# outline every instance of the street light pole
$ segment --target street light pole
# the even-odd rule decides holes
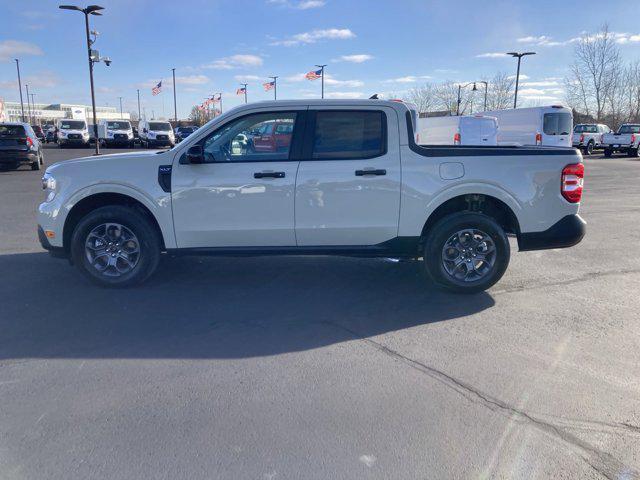
[[[20,100],[21,108],[21,119],[23,123],[25,120],[24,108],[22,91],[21,80],[19,63],[19,59],[15,59],[17,70],[18,81],[19,87]]]
[[[273,79],[274,87],[274,100],[277,100],[277,80],[278,76],[270,76],[269,78]]]
[[[244,83],[240,85],[243,85],[244,93],[244,99],[246,105],[247,103],[247,88],[248,84],[246,83]]]
[[[34,98],[36,94],[32,92],[30,95],[31,97],[31,102],[33,114],[33,124],[39,124],[39,121],[37,121],[36,116],[35,100]]]
[[[219,92],[214,95],[218,95],[218,97],[220,108],[220,113],[221,115],[223,111],[222,108],[222,92]],[[215,99],[215,96],[214,97]],[[215,106],[214,107],[215,109]]]
[[[321,99],[325,98],[324,97],[324,68],[328,65],[324,64],[326,65],[316,65],[317,68],[318,66],[321,70]]]
[[[124,119],[123,115],[123,111],[122,102],[123,98],[122,96],[118,96],[119,100],[120,109],[121,119]]]
[[[137,97],[138,115],[138,121],[142,120],[141,119],[140,102],[140,91],[141,90],[137,89]]]
[[[477,83],[481,83],[484,84],[485,88],[484,95],[484,111],[487,111],[487,105],[488,87],[488,82],[486,81],[480,81]]]
[[[25,84],[27,100],[28,108],[28,116],[29,122],[27,123],[31,123],[33,122],[31,108],[30,98],[28,84]]]
[[[90,37],[89,19],[89,15],[94,15],[98,16],[102,15],[99,11],[105,8],[97,5],[91,5],[83,9],[79,7],[70,5],[60,5],[58,8],[68,10],[76,10],[82,12],[85,18],[85,25],[87,49],[89,67],[90,85],[91,92],[93,125],[95,144],[95,156],[100,154],[99,148],[97,118],[95,97],[93,73],[93,65],[95,61],[100,61],[99,58],[94,59],[92,55],[92,51],[91,47],[93,43]],[[110,60],[105,58],[105,63],[110,64]]]
[[[530,55],[535,55],[537,52],[524,52],[520,53],[516,52],[508,52],[506,54],[518,59],[517,64],[517,68],[516,81],[514,97],[514,109],[517,108],[517,98],[519,82],[520,69],[521,61],[522,57]]]
[[[176,91],[176,87],[175,68],[172,68],[173,84],[173,89],[174,109],[174,119],[176,123],[177,121],[177,112]]]
[[[461,96],[461,92],[462,88],[465,88],[471,85],[473,85],[473,87],[472,91],[477,91],[476,82],[469,82],[469,83],[462,85],[463,84],[458,84],[457,103],[456,111],[456,115],[459,116],[460,114]]]

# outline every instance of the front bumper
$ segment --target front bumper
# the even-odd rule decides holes
[[[9,164],[32,163],[38,161],[38,156],[36,152],[30,151],[0,151],[0,164]]]
[[[42,227],[38,226],[37,232],[40,243],[43,248],[49,252],[51,256],[58,258],[66,258],[68,257],[67,253],[63,247],[58,247],[52,246],[46,236]]]
[[[518,238],[519,251],[524,251],[563,248],[574,246],[582,240],[586,232],[586,222],[577,214],[572,214],[564,217],[545,231],[539,232],[519,233]]]
[[[88,145],[89,143],[89,138],[72,139],[66,138],[58,138],[58,144],[63,145]]]
[[[172,147],[176,144],[174,142],[170,140],[166,140],[148,139],[147,142],[149,146],[168,146]]]

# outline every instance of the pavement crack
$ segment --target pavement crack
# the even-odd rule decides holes
[[[514,421],[532,426],[566,444],[603,477],[613,480],[623,474],[628,478],[640,478],[640,473],[622,462],[609,453],[601,450],[596,447],[552,423],[536,417],[480,390],[475,387],[444,372],[400,353],[345,326],[326,320],[325,324],[345,331],[379,351],[423,373],[456,392],[474,404],[480,404],[491,410],[502,414],[506,413]],[[621,424],[629,427],[629,424]]]

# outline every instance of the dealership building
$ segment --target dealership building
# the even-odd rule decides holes
[[[92,120],[92,110],[91,105],[34,103],[29,107],[25,101],[24,106],[24,112],[25,120],[31,118],[31,123],[40,124],[53,124],[56,120],[66,118],[85,119]],[[115,107],[97,106],[96,111],[97,121],[104,120],[130,119],[130,114],[127,112],[120,113]],[[18,102],[10,102],[4,102],[4,121],[16,122],[21,121],[22,115],[21,104]]]

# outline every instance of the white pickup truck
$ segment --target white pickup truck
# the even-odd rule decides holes
[[[611,129],[607,126],[603,124],[578,124],[574,126],[572,141],[573,147],[581,149],[584,154],[591,155],[596,148],[602,148],[603,136],[611,132]]]
[[[49,167],[42,180],[46,199],[38,208],[38,231],[42,246],[56,256],[68,257],[90,279],[101,285],[122,287],[141,282],[153,274],[163,253],[221,255],[334,255],[420,259],[434,282],[457,291],[474,292],[488,288],[501,278],[510,260],[509,234],[516,237],[520,250],[569,247],[579,242],[585,233],[585,223],[578,215],[584,176],[581,154],[573,148],[521,147],[418,146],[414,139],[414,115],[404,103],[373,100],[269,101],[244,105],[217,117],[170,150],[116,154],[65,161]]]
[[[631,157],[636,157],[640,156],[640,124],[622,124],[616,133],[610,133],[603,135],[603,139],[604,157],[611,157],[614,152],[622,152]]]

